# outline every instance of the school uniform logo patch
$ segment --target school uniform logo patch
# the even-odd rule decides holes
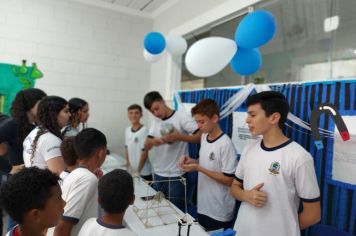
[[[211,161],[215,160],[215,155],[212,151],[209,156],[209,158]]]
[[[138,137],[135,137],[134,140],[135,143],[139,142],[138,141]]]
[[[275,175],[279,174],[280,168],[280,164],[277,162],[272,162],[270,168],[269,167],[270,174]]]

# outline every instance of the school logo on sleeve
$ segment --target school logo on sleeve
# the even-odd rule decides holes
[[[280,164],[277,162],[272,162],[270,168],[269,167],[270,174],[275,175],[279,174],[280,168]]]
[[[211,161],[215,160],[215,156],[214,152],[211,152],[209,156],[209,158]]]

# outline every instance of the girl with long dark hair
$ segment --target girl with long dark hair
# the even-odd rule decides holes
[[[63,137],[61,130],[68,122],[70,116],[68,102],[64,99],[57,96],[48,96],[41,101],[38,107],[38,118],[39,124],[25,139],[23,144],[24,148],[23,155],[25,167],[36,166],[42,169],[48,168],[51,171],[59,175],[64,170],[65,166],[60,149],[60,145],[62,141]]]
[[[89,115],[89,107],[88,103],[84,100],[80,98],[73,98],[69,100],[69,110],[71,114],[70,120],[68,125],[64,128],[63,133],[63,135],[67,137],[71,136],[75,136],[79,133],[80,129],[79,127],[81,123],[82,125],[82,129],[86,127],[86,123],[88,119]]]
[[[2,158],[6,158],[8,164],[6,167],[2,166],[1,171],[7,173],[12,173],[16,172],[23,163],[23,142],[25,138],[34,128],[37,121],[37,108],[39,103],[42,98],[46,96],[46,93],[39,89],[35,88],[28,88],[30,89],[23,90],[17,93],[13,102],[10,109],[11,117],[3,120],[0,126],[0,144],[3,148]]]

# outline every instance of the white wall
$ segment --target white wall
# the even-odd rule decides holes
[[[88,6],[68,0],[0,0],[0,63],[20,64],[22,59],[27,59],[28,63],[37,62],[39,68],[44,74],[44,78],[38,80],[36,87],[41,88],[51,95],[58,95],[68,99],[75,96],[85,99],[89,102],[90,110],[89,126],[97,128],[104,132],[107,136],[111,149],[122,152],[124,133],[124,129],[128,124],[126,116],[126,107],[133,102],[142,104],[143,94],[149,90],[150,67],[144,60],[142,54],[142,39],[147,32],[152,31],[153,24],[152,20]]]
[[[233,0],[196,0],[192,1],[188,0],[179,0],[176,4],[154,19],[154,30],[161,32],[165,35],[171,34],[183,35],[217,21],[229,15],[236,13],[249,6],[260,1],[261,0],[247,0],[243,1]],[[180,89],[180,76],[179,69],[176,61],[170,59],[167,52],[164,57],[158,62],[152,65],[151,70],[151,89],[160,91],[166,99],[171,100],[174,90]]]

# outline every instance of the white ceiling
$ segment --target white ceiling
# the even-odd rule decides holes
[[[112,10],[142,17],[149,18],[153,18],[160,14],[170,7],[175,4],[179,0],[72,0],[74,1],[93,6]]]

